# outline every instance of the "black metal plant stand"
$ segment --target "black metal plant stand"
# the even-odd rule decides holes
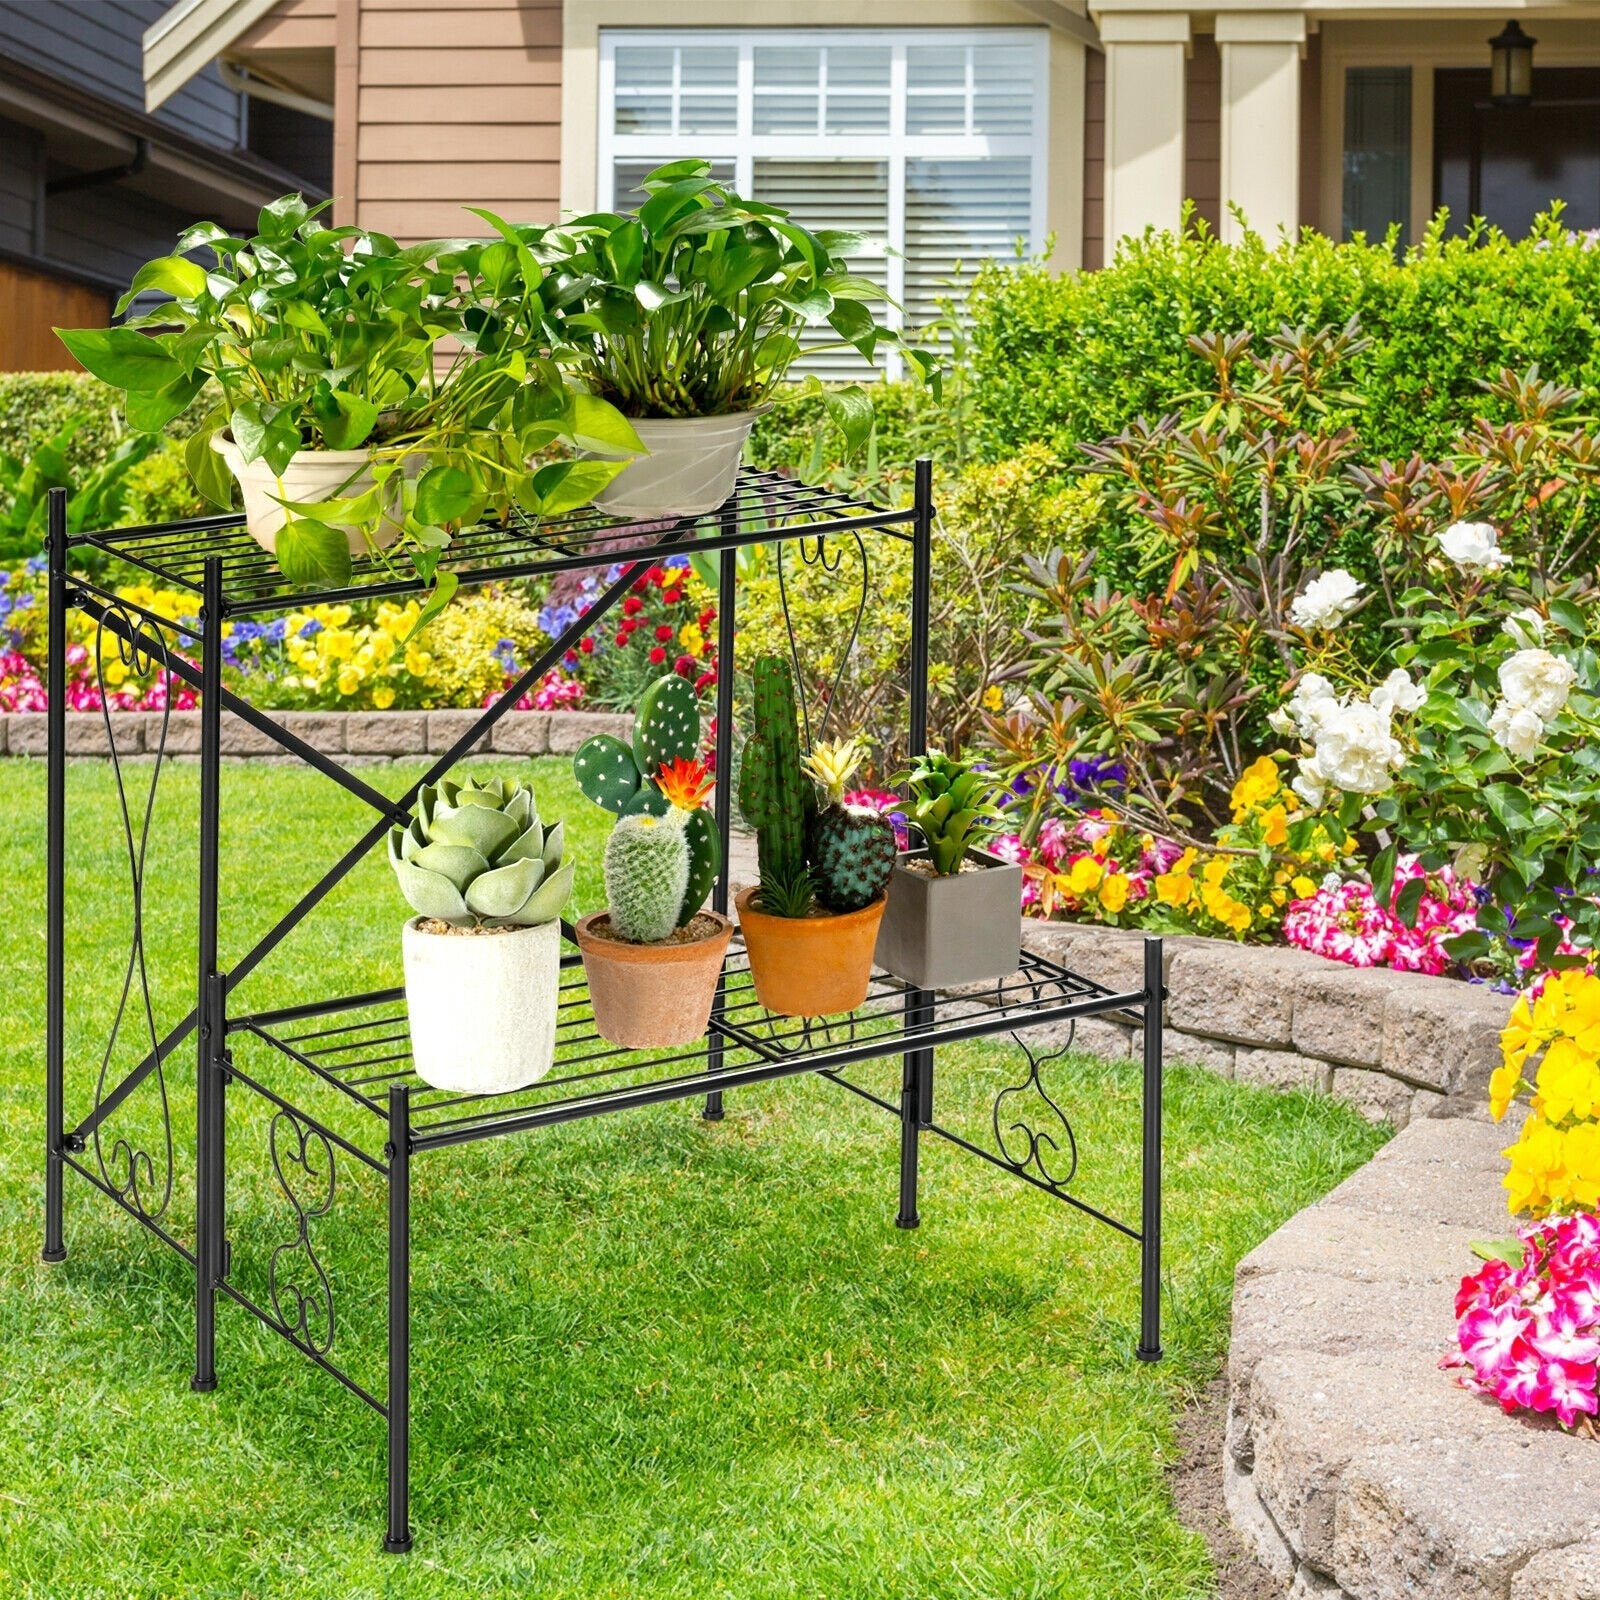
[[[706,1117],[720,1117],[725,1091],[803,1073],[850,1089],[898,1120],[900,1135],[899,1227],[917,1227],[919,1138],[932,1133],[1137,1241],[1141,1258],[1140,1359],[1160,1358],[1162,1014],[1162,943],[1146,939],[1141,987],[1117,994],[1034,954],[984,996],[940,997],[879,974],[865,1007],[848,1017],[807,1023],[769,1015],[756,1002],[742,951],[731,951],[706,1039],[678,1053],[635,1054],[611,1047],[594,1032],[577,953],[565,955],[556,1064],[547,1078],[527,1090],[487,1098],[432,1090],[410,1068],[403,989],[330,997],[253,1013],[239,1002],[242,983],[396,824],[408,821],[419,787],[444,775],[624,594],[649,565],[676,551],[720,552],[716,714],[724,739],[733,722],[738,548],[774,545],[780,578],[785,549],[834,566],[849,551],[859,558],[866,611],[869,535],[910,541],[913,567],[908,747],[925,746],[934,506],[930,463],[919,462],[911,507],[888,511],[768,473],[746,471],[721,512],[700,521],[621,525],[590,509],[547,523],[474,529],[454,540],[446,560],[463,586],[560,571],[618,568],[587,610],[397,799],[386,796],[221,684],[224,624],[313,604],[415,594],[420,585],[363,559],[349,587],[312,594],[292,592],[234,516],[68,536],[64,491],[52,492],[48,536],[50,649],[45,1261],[64,1259],[63,1182],[68,1168],[135,1218],[193,1266],[196,1292],[194,1390],[214,1389],[217,1297],[242,1305],[387,1420],[388,1551],[409,1550],[411,1162],[456,1145],[700,1095]],[[132,800],[111,717],[106,717],[130,862],[132,943],[118,1011],[87,1106],[66,1115],[66,622],[69,606],[95,619],[98,649],[200,691],[199,913],[195,1005],[174,1027],[158,1028],[143,959],[144,859],[170,726],[161,715],[144,797]],[[221,717],[226,709],[372,808],[377,819],[227,971],[219,966]],[[1143,1035],[1141,1217],[1134,1227],[1073,1194],[1079,1151],[1045,1070],[1066,1045],[1036,1052],[1017,1030],[1115,1011],[1138,1018]],[[381,1396],[335,1363],[334,1281],[315,1252],[315,1223],[332,1208],[340,1163],[372,1172],[387,1190],[387,1368]],[[265,1109],[272,1171],[294,1217],[293,1236],[269,1252],[266,1303],[236,1284],[228,1227],[227,1101],[237,1089]],[[997,1095],[985,1144],[935,1120],[935,1047],[1009,1034],[1024,1048],[1027,1072]],[[194,1228],[188,1240],[174,1214],[170,1066],[191,1035],[196,1035]],[[68,565],[73,550],[102,552],[197,600],[195,623],[172,623]],[[852,1066],[899,1055],[904,1062],[898,1103],[850,1079]],[[110,1070],[118,1034],[126,1025],[149,1042],[131,1069]],[[729,759],[716,770],[715,816],[726,843],[732,818]],[[712,902],[726,912],[730,889],[725,865]],[[247,1046],[268,1063],[244,1069]],[[177,651],[198,646],[198,666]]]

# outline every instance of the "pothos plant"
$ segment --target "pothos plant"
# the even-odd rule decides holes
[[[279,475],[300,450],[366,451],[374,486],[310,505],[296,503],[276,542],[279,566],[290,581],[341,584],[350,578],[350,550],[340,526],[394,515],[405,528],[402,548],[420,577],[434,586],[423,622],[449,601],[456,580],[438,565],[454,531],[489,517],[555,515],[585,503],[622,465],[583,459],[539,460],[558,444],[635,453],[642,448],[630,424],[598,396],[576,391],[546,352],[544,273],[521,231],[482,211],[496,237],[430,241],[405,248],[378,231],[326,226],[298,194],[263,208],[255,235],[244,240],[207,221],[185,231],[173,252],[142,267],[116,308],[120,316],[142,295],[171,297],[109,329],[56,330],[71,353],[93,374],[128,393],[128,419],[136,429],[157,430],[208,391],[218,403],[186,450],[186,463],[201,493],[222,506],[231,504],[231,484],[210,436],[226,428],[246,461],[263,460]]]
[[[802,331],[827,328],[834,336],[806,345],[807,350],[854,347],[870,362],[881,346],[898,346],[915,372],[938,388],[939,367],[930,353],[907,346],[870,308],[885,299],[881,286],[848,270],[844,258],[860,245],[856,235],[802,228],[783,208],[748,200],[712,178],[710,162],[690,159],[661,166],[642,181],[647,200],[630,214],[596,213],[541,231],[535,245],[555,288],[544,297],[556,357],[575,371],[592,393],[634,418],[692,418],[745,412],[773,399],[802,350]],[[859,385],[826,390],[812,377],[785,391],[785,399],[818,394],[852,446],[865,442],[874,424],[871,400]]]

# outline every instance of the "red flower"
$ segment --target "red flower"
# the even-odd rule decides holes
[[[674,630],[670,625],[664,624],[657,626],[654,631],[654,636],[658,642],[665,643],[672,639]]]
[[[631,616],[642,608],[644,602],[631,593],[623,601],[622,609],[625,616]]]
[[[586,636],[580,641],[579,648],[584,654],[592,653],[594,649],[594,640],[592,636]]]
[[[634,592],[641,592],[645,590],[650,580],[648,574],[638,578],[632,583],[631,587]]]
[[[697,691],[702,691],[716,684],[717,678],[715,672],[707,672],[700,675],[695,681],[694,686]]]
[[[699,614],[698,624],[702,631],[709,630],[716,618],[715,608],[709,607]]]
[[[618,648],[624,648],[628,643],[629,634],[625,631],[619,631],[616,636],[615,643]]]
[[[655,646],[649,653],[649,662],[654,665],[659,665],[664,663],[666,659],[666,651],[661,646]]]
[[[691,676],[694,670],[694,659],[685,654],[679,656],[674,663],[674,671],[679,675],[687,678]]]

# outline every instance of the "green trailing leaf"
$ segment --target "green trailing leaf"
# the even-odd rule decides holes
[[[348,541],[344,533],[335,528],[303,518],[290,518],[277,533],[275,555],[284,577],[294,584],[302,586],[316,585],[336,588],[349,584],[352,568]]]
[[[185,376],[183,369],[157,337],[119,327],[106,329],[74,330],[54,330],[71,355],[92,374],[114,387],[135,392],[162,391]]]

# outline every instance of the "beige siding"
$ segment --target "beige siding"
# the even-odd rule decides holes
[[[407,240],[465,231],[474,225],[460,207],[480,205],[520,220],[554,221],[558,209],[562,0],[532,0],[421,4],[406,0],[359,0],[358,122],[355,161],[359,221]]]
[[[1085,66],[1084,192],[1082,265],[1085,270],[1099,269],[1104,263],[1104,147],[1105,125],[1105,57],[1099,50],[1086,51]]]

